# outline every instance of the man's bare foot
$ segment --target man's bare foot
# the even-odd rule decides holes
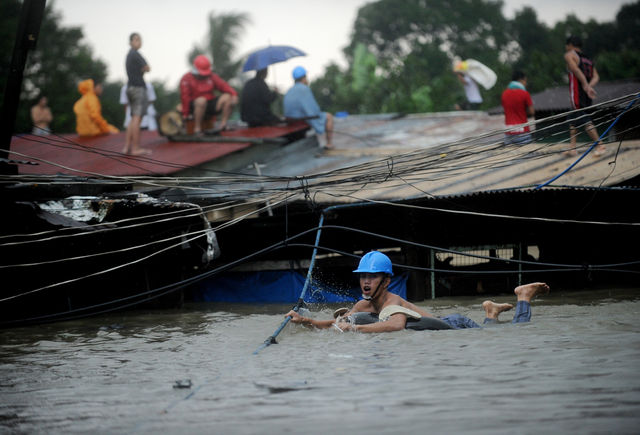
[[[576,147],[573,147],[563,152],[562,154],[566,156],[575,156],[578,154],[576,149],[574,148]]]
[[[550,291],[550,287],[545,283],[537,282],[516,287],[514,291],[517,297],[517,301],[525,301],[529,302],[536,296],[540,294],[545,294]]]
[[[595,149],[594,153],[594,157],[599,157],[606,153],[606,148],[604,145],[600,144]]]
[[[501,312],[507,311],[513,308],[512,304],[505,303],[499,304],[489,300],[485,300],[482,304],[483,309],[485,310],[486,316],[488,318],[497,320],[498,317]]]
[[[152,153],[153,152],[149,149],[145,148],[140,148],[136,149],[132,149],[130,153],[128,154],[135,156],[151,155]]]

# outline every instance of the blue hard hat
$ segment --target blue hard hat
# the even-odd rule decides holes
[[[307,72],[304,67],[300,66],[296,66],[298,67],[295,67],[292,73],[294,80],[297,80],[305,76],[306,76]]]
[[[363,256],[360,261],[358,268],[352,272],[359,273],[376,273],[383,272],[393,277],[392,264],[388,256],[378,251],[371,251]]]

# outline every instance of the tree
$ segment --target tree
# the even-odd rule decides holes
[[[496,62],[499,51],[508,43],[507,22],[501,12],[502,3],[488,0],[408,0],[401,2],[390,0],[380,0],[366,5],[359,10],[354,26],[353,40],[345,53],[350,54],[358,43],[362,43],[381,60],[384,68],[388,68],[398,64],[401,59],[420,46],[431,45],[450,55],[465,58],[473,57],[489,65]]]
[[[107,75],[107,68],[105,63],[93,57],[91,48],[82,42],[83,33],[80,27],[64,28],[60,26],[61,15],[54,11],[52,5],[47,5],[44,15],[36,48],[29,55],[25,68],[20,103],[15,128],[16,133],[31,131],[30,108],[38,94],[47,95],[54,118],[51,127],[55,133],[75,131],[75,116],[73,112],[73,104],[80,96],[76,87],[81,80],[88,78],[103,82]],[[0,5],[3,34],[5,27],[12,30],[8,38],[2,38],[2,91],[6,80],[6,66],[9,62],[13,46],[21,2],[17,0],[4,0]]]
[[[550,87],[566,84],[566,69],[563,58],[566,37],[571,34],[582,36],[587,52],[596,60],[602,80],[609,80],[640,76],[640,55],[637,29],[640,23],[640,1],[622,7],[614,22],[600,23],[593,20],[582,22],[572,13],[551,28],[540,22],[534,9],[527,6],[516,12],[514,20],[506,20],[501,12],[502,2],[490,0],[408,0],[401,2],[390,0],[379,0],[360,7],[354,24],[351,43],[343,50],[350,66],[342,72],[336,64],[329,67],[323,77],[311,83],[322,107],[328,110],[347,110],[353,113],[435,111],[451,110],[455,103],[464,97],[463,90],[451,72],[453,59],[477,59],[495,71],[498,77],[496,85],[490,90],[483,90],[483,108],[500,106],[500,95],[508,83],[514,69],[524,70],[528,76],[528,90],[538,92]]]
[[[603,80],[614,80],[628,78],[640,78],[640,36],[637,31],[640,26],[640,1],[632,4],[623,5],[617,14],[615,22],[605,30],[604,35],[600,34],[596,40],[600,41],[604,39],[609,42],[598,54],[598,61],[597,68]]]
[[[499,89],[503,89],[506,84],[505,78],[509,78],[513,70],[522,70],[528,75],[527,89],[532,93],[539,92],[550,86],[560,85],[566,74],[563,58],[565,37],[556,37],[546,25],[538,21],[537,13],[530,7],[525,7],[521,10],[516,12],[514,18],[509,24],[510,32],[513,36],[517,54],[507,59],[506,68],[500,84]]]
[[[638,31],[640,27],[640,1],[636,1],[635,3],[623,5],[616,16],[617,35],[620,45],[621,43],[623,49],[637,49],[640,45],[640,35]]]
[[[237,44],[244,30],[245,25],[250,21],[248,15],[244,13],[227,13],[216,15],[212,12],[208,15],[209,26],[209,30],[203,44],[195,44],[188,56],[189,65],[191,65],[196,56],[200,54],[208,54],[213,60],[215,70],[218,75],[227,80],[236,76],[240,71],[242,64],[242,59],[233,59]]]
[[[409,0],[401,2],[390,0],[380,0],[363,6],[358,12],[351,42],[344,52],[349,61],[350,67],[338,81],[334,75],[333,85],[340,83],[349,85],[349,91],[335,89],[336,97],[332,102],[341,102],[341,108],[349,107],[358,113],[375,112],[414,112],[451,110],[456,100],[462,97],[462,90],[451,71],[454,58],[474,58],[493,68],[498,68],[500,54],[508,45],[507,23],[500,11],[501,3],[489,0]],[[322,82],[322,92],[326,91],[326,83]]]

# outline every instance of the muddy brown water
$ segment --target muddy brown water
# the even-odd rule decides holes
[[[0,331],[0,433],[202,433],[237,434],[292,433],[323,434],[339,432],[348,434],[445,433],[528,434],[549,433],[636,434],[640,425],[640,290],[613,289],[565,293],[553,292],[534,301],[532,323],[511,325],[509,312],[501,314],[502,324],[475,330],[431,331],[406,331],[384,334],[339,333],[335,330],[316,331],[289,323],[277,338],[278,343],[253,354],[280,325],[289,306],[221,305],[217,304],[189,305],[178,311],[135,312]],[[482,322],[481,298],[451,298],[421,303],[438,316],[458,312]],[[314,316],[327,317],[335,307],[311,307]],[[176,382],[191,383],[191,388],[174,388]],[[513,299],[506,295],[495,300],[505,303]]]

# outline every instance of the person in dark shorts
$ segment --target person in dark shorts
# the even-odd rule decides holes
[[[127,128],[124,148],[122,153],[138,156],[151,154],[151,150],[140,146],[140,126],[142,118],[146,113],[149,104],[146,85],[143,75],[151,69],[146,61],[138,51],[142,45],[141,36],[135,32],[130,35],[130,49],[127,55],[125,63],[128,79],[126,94],[128,100],[131,113],[131,120]]]
[[[216,74],[212,72],[211,63],[205,55],[198,55],[194,60],[193,64],[194,70],[183,75],[180,82],[181,107],[183,121],[192,116],[194,120],[194,134],[201,135],[203,120],[217,114],[222,114],[217,128],[224,131],[227,127],[227,122],[234,107],[238,102],[238,94],[230,85]]]
[[[564,154],[569,155],[576,155],[577,128],[584,126],[585,130],[593,142],[598,143],[599,135],[589,115],[588,109],[596,95],[594,87],[599,82],[599,76],[594,63],[582,50],[582,40],[577,36],[569,36],[566,41],[564,57],[569,77],[569,89],[572,109],[577,111],[570,113],[568,118],[570,133],[570,148]],[[595,148],[594,156],[602,156],[606,151],[606,147],[602,144],[598,144]]]

